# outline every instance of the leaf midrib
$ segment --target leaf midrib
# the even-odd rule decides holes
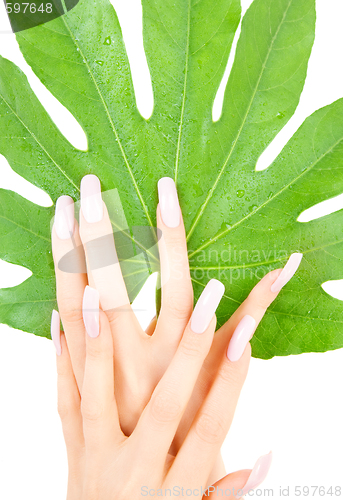
[[[227,157],[213,185],[208,194],[187,235],[186,240],[188,241],[193,233],[198,223],[206,209],[221,178],[232,155],[235,149],[251,109],[254,100],[258,90],[262,77],[275,42],[286,17],[291,4],[293,0],[290,0],[279,25],[273,38],[269,49],[265,59],[262,65],[261,71],[254,90],[246,112],[241,125],[238,131],[235,139]]]
[[[238,221],[229,228],[224,231],[206,242],[201,246],[189,255],[189,259],[200,251],[203,250],[222,237],[237,227],[243,222],[248,219],[285,191],[291,185],[299,180],[302,176],[306,174],[328,154],[334,150],[334,148],[342,142],[343,138],[341,138],[306,169],[302,172],[290,182],[277,192],[273,196],[269,198],[262,204],[249,214]]]
[[[153,228],[153,224],[148,210],[138,186],[124,149],[119,136],[117,130],[113,121],[104,97],[101,92],[99,87],[96,81],[90,66],[89,65],[86,57],[83,52],[67,22],[66,21],[66,15],[61,16],[61,17],[66,27],[70,34],[72,40],[74,44],[79,50],[80,54],[85,62],[88,71],[105,110],[107,117],[117,142],[125,164],[129,174],[135,190],[143,208],[146,217],[150,226]]]
[[[104,99],[96,82],[93,74],[83,53],[76,40],[65,19],[65,15],[61,16],[61,17],[73,41],[86,63],[85,63],[91,76],[105,110],[120,148],[121,153],[131,175],[132,180],[137,189],[136,190],[143,207],[150,226],[154,228],[148,211],[135,180],[130,166],[115,127]],[[11,111],[32,137],[47,156],[76,190],[80,193],[80,188],[73,181],[62,168],[54,159],[35,135],[21,119],[4,97],[0,93],[0,96]],[[133,242],[153,258],[154,258],[150,251],[128,233],[124,231],[122,232]],[[112,221],[111,221],[117,229],[121,229]],[[24,38],[26,42],[32,44]]]
[[[78,190],[80,190],[79,189],[73,181],[60,166],[49,153],[43,145],[38,139],[36,136],[27,126],[21,119],[8,102],[1,93],[0,97],[7,106],[11,111],[17,118],[22,125],[28,132],[30,135],[39,146],[58,169],[73,186]]]
[[[28,232],[41,239],[47,241],[50,245],[50,239],[43,236],[44,235],[39,234],[28,228],[19,224],[17,221],[18,220],[12,220],[2,214],[0,214],[0,219],[3,219],[9,222],[15,226],[23,230],[24,231]]]
[[[292,314],[285,312],[275,310],[271,309],[267,309],[265,312],[265,315],[272,315],[276,314],[285,316],[302,318],[303,319],[315,321],[325,321],[330,323],[334,322],[343,324],[343,320],[340,321],[331,319],[314,317],[310,317],[298,314]],[[232,297],[227,296],[224,292],[223,298],[238,304],[240,306],[242,302],[232,298]],[[197,284],[202,286],[204,289],[206,285],[193,278],[191,278],[192,281]]]
[[[1,98],[11,111],[13,113],[35,141],[53,163],[60,171],[71,184],[75,187],[79,193],[80,189],[59,165],[54,159],[35,135],[21,119],[17,113],[14,110],[3,96],[1,93],[0,95]],[[129,234],[123,231],[123,234],[126,234],[129,239],[139,246],[142,250],[146,252],[153,257],[154,257],[147,248],[146,248],[138,242]],[[30,231],[26,228],[18,224],[16,225],[24,230]],[[2,216],[2,217],[12,223],[16,222]],[[112,222],[115,226],[120,229],[119,227],[115,225],[112,220]],[[31,233],[37,236],[39,236],[34,233]],[[47,241],[51,241],[45,238]],[[151,223],[151,227],[153,227]]]
[[[185,67],[185,74],[183,90],[182,107],[181,105],[180,121],[178,139],[177,144],[175,165],[175,169],[174,178],[175,184],[177,184],[178,176],[179,162],[180,158],[181,140],[182,136],[184,115],[185,110],[186,96],[187,83],[188,75],[189,53],[190,37],[190,22],[191,4],[191,0],[188,0],[188,9],[187,32],[186,50]]]
[[[52,299],[45,299],[37,300],[17,301],[11,301],[9,304],[8,302],[0,304],[0,307],[4,307],[7,306],[11,307],[12,305],[21,304],[28,304],[46,302],[56,302],[56,298]],[[18,287],[9,287],[1,290],[12,290]]]
[[[197,267],[191,266],[189,270],[219,270],[240,269],[251,268],[263,265],[276,264],[274,263],[282,262],[286,260],[285,258],[280,258],[282,259],[277,259],[269,261],[261,262],[256,262],[248,264],[229,266],[216,266],[200,267],[202,266]],[[324,245],[312,248],[302,251],[304,255],[308,253],[326,249],[327,247],[334,246],[343,242],[343,239],[337,240]],[[343,209],[342,212],[343,214]]]

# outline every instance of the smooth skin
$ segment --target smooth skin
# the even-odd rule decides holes
[[[233,362],[227,358],[228,345],[242,319],[249,316],[255,320],[255,328],[279,292],[272,292],[271,287],[282,273],[282,269],[273,270],[257,284],[243,303],[214,336],[216,320],[214,315],[203,334],[194,333],[190,327],[193,308],[193,293],[190,275],[184,225],[181,217],[178,227],[168,227],[162,220],[160,206],[157,207],[157,225],[163,236],[159,242],[162,289],[162,303],[159,317],[150,324],[146,332],[142,330],[131,307],[119,263],[92,271],[92,248],[87,243],[113,233],[105,204],[99,210],[99,193],[95,176],[86,176],[81,183],[81,202],[80,226],[68,216],[63,221],[70,231],[61,231],[61,218],[53,224],[52,239],[57,285],[57,299],[64,332],[60,336],[61,354],[57,356],[58,382],[58,405],[67,449],[69,470],[68,500],[142,499],[142,485],[155,489],[172,487],[203,488],[215,483],[226,488],[243,488],[251,474],[251,470],[240,471],[226,476],[220,456],[220,448],[232,422],[237,402],[248,371],[251,349],[248,341],[240,358]],[[86,332],[82,308],[86,285],[97,290],[100,298],[100,334],[92,339]],[[58,265],[61,258],[76,246],[83,246],[88,273],[64,273]],[[88,209],[82,199],[91,194],[98,203],[96,220],[88,223],[83,212]],[[73,201],[64,196],[61,205],[73,210]],[[106,252],[115,251],[114,239],[110,244],[106,238]]]

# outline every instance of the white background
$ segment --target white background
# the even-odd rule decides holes
[[[274,453],[274,460],[270,474],[259,492],[264,497],[263,488],[274,488],[274,498],[281,498],[278,488],[290,486],[290,497],[294,499],[294,486],[343,486],[342,424],[343,420],[342,392],[343,350],[321,354],[306,354],[264,361],[253,359],[248,379],[243,391],[233,426],[223,448],[224,459],[228,470],[251,468],[258,457],[272,449]],[[67,474],[67,464],[61,428],[56,409],[56,380],[54,348],[50,340],[11,329],[0,324],[0,399],[1,403],[0,424],[0,498],[7,500],[61,500],[65,498]],[[343,96],[343,29],[343,0],[317,0],[317,36],[309,66],[308,77],[298,110],[285,128],[261,158],[258,168],[266,168],[306,117],[315,110]],[[138,105],[143,115],[147,118],[151,112],[153,100],[149,75],[143,51],[141,32],[141,8],[139,0],[111,0],[118,10],[132,67]],[[34,90],[60,129],[75,146],[85,148],[86,142],[83,132],[67,110],[60,105],[37,79],[20,54],[14,35],[10,33],[4,7],[0,1],[0,54],[18,64],[28,77]],[[0,187],[11,189],[39,204],[46,206],[52,203],[49,196],[22,179],[13,172],[4,158],[0,155]],[[30,271],[0,261],[0,287],[14,286],[30,276]],[[146,310],[140,313],[140,320],[146,325],[154,313],[154,277],[138,300],[137,308]],[[343,201],[341,196],[302,215],[301,220],[306,221],[342,207]],[[343,300],[343,287],[341,281],[324,285],[325,290]],[[219,117],[224,80],[215,102],[214,117]],[[252,0],[242,0],[244,11]]]

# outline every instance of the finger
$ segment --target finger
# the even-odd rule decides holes
[[[278,269],[267,274],[254,288],[250,293],[248,297],[236,311],[232,317],[216,332],[211,348],[200,374],[193,394],[192,401],[187,410],[180,424],[176,438],[173,444],[173,452],[175,455],[180,448],[187,434],[196,414],[209,392],[218,371],[219,365],[218,360],[221,359],[237,326],[244,316],[252,316],[258,324],[261,320],[267,308],[277,295],[277,293],[271,293],[271,286],[276,280],[282,271]]]
[[[85,263],[83,249],[79,234],[77,223],[74,218],[74,201],[68,196],[61,196],[56,203],[56,210],[54,224],[52,232],[52,248],[55,268],[58,305],[74,373],[79,389],[82,387],[85,357],[85,335],[84,324],[82,318],[82,302],[83,292],[87,282],[86,268]]]
[[[208,488],[203,498],[209,500],[218,500],[218,492],[223,489],[224,493],[223,498],[228,498],[232,500],[237,498],[237,494],[239,494],[243,489],[244,485],[247,481],[252,470],[241,470],[236,472],[231,473],[223,477]]]
[[[84,293],[83,302],[83,315],[86,331],[86,358],[84,380],[82,390],[81,409],[86,449],[90,450],[92,454],[106,450],[110,446],[122,441],[123,437],[120,427],[114,392],[113,353],[113,341],[108,320],[105,314],[99,310],[99,293],[94,289],[87,286]]]
[[[208,488],[207,496],[203,498],[208,498],[213,500],[217,497],[219,490],[224,490],[226,496],[230,498],[242,498],[243,495],[249,495],[250,492],[260,486],[267,476],[272,462],[272,452],[259,458],[252,470],[242,470],[227,475],[212,486]]]
[[[67,449],[69,466],[72,468],[76,466],[80,457],[84,444],[80,406],[81,399],[75,378],[68,348],[64,334],[60,330],[60,317],[58,312],[54,310],[51,319],[51,336],[56,348],[57,380],[58,404],[58,411],[61,419],[64,437]]]
[[[249,342],[257,326],[256,320],[247,314],[239,323],[222,358],[216,377],[206,398],[199,410],[170,471],[170,481],[183,471],[188,463],[192,463],[192,471],[189,475],[188,481],[197,484],[210,474],[216,460],[222,444],[231,425],[241,390],[245,381],[248,370],[251,354],[251,347]]]
[[[207,357],[198,379],[192,398],[192,405],[188,407],[179,427],[175,441],[173,444],[173,453],[176,454],[183,442],[198,410],[204,400],[208,394],[219,367],[218,361],[221,357],[229,342],[237,326],[244,316],[248,315],[254,318],[257,323],[259,323],[267,309],[277,296],[279,292],[272,292],[271,287],[277,281],[279,276],[283,273],[283,269],[276,269],[266,275],[253,289],[247,298],[236,311],[230,319],[217,331],[209,354]],[[293,254],[286,265],[286,278],[290,279],[296,271],[301,261],[301,254]],[[281,283],[285,283],[284,276]]]
[[[231,425],[240,393],[247,374],[251,352],[250,343],[239,362],[231,363],[225,354],[219,368],[217,376],[208,395],[199,410],[183,443],[168,474],[168,484],[172,484],[174,480],[183,475],[182,471],[187,470],[187,475],[184,486],[191,487],[201,484],[205,487],[207,478],[209,477],[223,442]]]
[[[153,339],[160,345],[167,346],[173,355],[191,315],[193,307],[193,292],[190,275],[185,230],[175,184],[171,178],[166,177],[159,180],[158,184],[159,202],[157,209],[157,227],[162,231],[162,236],[159,240],[159,248],[161,272],[162,294],[161,309]]]
[[[292,277],[300,265],[302,254],[296,253],[291,255],[284,269],[276,269],[269,273],[252,289],[247,298],[235,312],[232,316],[216,333],[212,348],[207,361],[209,366],[211,365],[214,369],[218,366],[217,361],[218,357],[224,350],[234,331],[238,324],[244,316],[249,315],[253,317],[258,324],[261,321],[267,309],[276,298],[281,289],[280,285],[284,286]]]
[[[138,450],[152,466],[163,467],[165,459],[185,408],[190,398],[201,367],[210,347],[212,341],[216,323],[214,314],[224,292],[224,285],[216,280],[211,280],[207,285],[196,306],[190,321],[186,328],[174,358],[157,386],[132,435],[133,441]]]
[[[108,317],[110,322],[113,334],[122,337],[123,329],[125,333],[125,339],[127,343],[132,335],[137,339],[137,333],[142,331],[135,315],[132,310],[117,255],[111,223],[106,206],[102,199],[100,181],[95,175],[86,175],[81,182],[80,236],[84,246],[87,266],[89,284],[99,292],[101,307]]]

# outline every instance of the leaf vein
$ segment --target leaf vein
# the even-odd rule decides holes
[[[187,235],[187,242],[195,229],[207,206],[213,195],[230,159],[238,141],[247,119],[250,111],[265,69],[266,65],[274,46],[274,44],[284,21],[290,6],[293,0],[290,0],[287,8],[273,38],[265,59],[261,69],[260,74],[251,98],[241,125],[228,155],[215,181],[206,198]]]

